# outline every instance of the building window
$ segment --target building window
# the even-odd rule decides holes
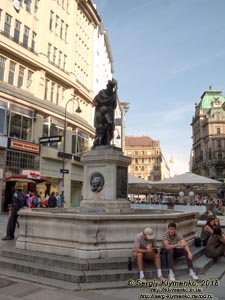
[[[36,16],[37,15],[39,8],[39,0],[35,0],[34,12]]]
[[[17,19],[15,22],[14,37],[14,41],[18,43],[19,43],[20,30],[21,24]]]
[[[49,26],[49,30],[52,30],[53,28],[53,22],[54,12],[52,11],[50,11],[50,17]]]
[[[31,141],[32,137],[32,118],[13,112],[11,112],[10,115],[10,125],[9,136],[12,137],[28,141]]]
[[[45,90],[44,99],[47,100],[48,98],[48,90],[49,82],[50,82],[47,78],[45,81]]]
[[[60,90],[60,86],[58,85],[57,84],[56,97],[56,103],[58,106],[59,102]]]
[[[35,170],[39,169],[39,156],[34,154],[22,152],[21,151],[7,150],[6,163],[6,172],[8,172],[16,174],[21,174],[21,171],[22,169]]]
[[[135,155],[138,155],[138,151],[135,151]]]
[[[0,135],[7,135],[7,110],[1,107],[0,110]]]
[[[51,90],[50,101],[53,102],[54,98],[54,93],[55,83],[52,83],[51,86]]]
[[[33,79],[32,80],[33,76],[33,72],[29,70],[28,69],[27,84],[27,90],[31,92],[32,91]]]
[[[32,32],[32,38],[31,49],[34,53],[35,50],[36,44],[36,33],[34,32]]]
[[[216,130],[217,130],[217,134],[221,134],[221,128],[217,127]]]
[[[30,29],[26,26],[24,26],[24,30],[23,41],[23,46],[26,48],[28,48],[29,32]]]
[[[51,120],[51,118],[47,118],[46,121],[43,126],[43,137],[54,136],[64,136],[64,130],[60,125],[52,123]],[[48,144],[49,146],[60,149],[61,147],[61,143],[57,142],[53,142]]]
[[[65,42],[68,43],[68,27],[69,27],[66,23],[65,32]]]
[[[15,70],[16,64],[14,62],[10,61],[9,71],[8,78],[8,83],[12,85],[14,84],[14,80]]]
[[[56,61],[56,57],[57,49],[58,48],[54,47],[53,54],[53,62],[55,65]]]
[[[64,26],[64,22],[65,21],[61,20],[60,34],[60,38],[63,39],[63,34]]]
[[[51,52],[52,46],[49,42],[48,44],[48,49],[47,56],[50,61],[51,59]]]
[[[58,62],[59,69],[61,67],[62,53],[63,52],[59,51]]]
[[[26,6],[26,11],[30,13],[31,11],[31,0],[24,0],[24,2]]]
[[[72,153],[78,156],[80,156],[84,153],[88,151],[90,146],[89,145],[89,136],[83,132],[79,132],[77,129],[76,132],[73,133],[72,138]]]
[[[5,19],[4,34],[8,37],[10,36],[10,32],[11,24],[12,17],[8,14],[6,12]]]
[[[67,58],[67,57],[68,56],[64,55],[63,68],[63,70],[66,70]]]
[[[3,81],[4,79],[5,67],[6,59],[4,57],[0,56],[0,80]]]
[[[19,73],[17,87],[22,88],[23,87],[24,75],[25,68],[24,68],[21,66],[19,66]]]
[[[215,119],[216,121],[220,121],[220,114],[218,113],[216,114],[215,115]]]
[[[59,16],[56,15],[55,24],[55,33],[58,34],[59,20]]]

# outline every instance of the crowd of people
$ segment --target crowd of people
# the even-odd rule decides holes
[[[62,199],[61,195],[57,192],[52,192],[50,195],[46,194],[46,197],[42,200],[39,194],[30,192],[26,195],[26,206],[30,208],[36,208],[40,207],[44,208],[49,207],[62,207],[63,205]]]
[[[62,207],[64,206],[64,202],[62,198],[59,194],[58,192],[52,192],[50,196],[47,194],[44,200],[42,202],[40,195],[36,193],[28,192],[27,196],[22,190],[22,185],[16,183],[14,192],[12,198],[12,202],[8,207],[8,211],[9,215],[6,232],[6,236],[2,238],[3,241],[12,240],[14,239],[14,236],[16,225],[17,224],[19,228],[18,216],[18,212],[21,208],[25,207],[32,208],[47,207],[49,208]]]

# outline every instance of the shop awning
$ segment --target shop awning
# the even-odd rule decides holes
[[[37,179],[34,178],[32,179],[26,177],[28,176],[24,175],[13,175],[8,177],[3,181],[10,182],[25,182],[30,183],[32,182],[38,184],[43,182],[50,183],[48,179],[45,177],[41,176],[41,178]]]

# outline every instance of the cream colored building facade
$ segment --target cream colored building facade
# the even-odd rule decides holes
[[[133,176],[144,179],[148,181],[158,181],[162,179],[162,172],[161,167],[162,157],[160,145],[160,140],[154,140],[147,136],[125,136],[125,155],[126,155],[132,158],[131,164],[128,168],[128,173]]]
[[[65,200],[68,206],[78,206],[82,197],[83,166],[80,162],[80,155],[90,149],[95,133],[93,126],[93,103],[95,75],[94,66],[95,29],[101,26],[101,20],[91,0],[50,0],[40,1],[36,0],[22,1],[0,0],[0,112],[1,116],[0,133],[0,178],[1,182],[0,193],[2,200],[2,209],[5,209],[13,190],[13,181],[19,176],[24,178],[34,169],[38,178],[28,178],[24,188],[42,192],[42,197],[51,191],[61,191],[63,175],[64,179]],[[41,137],[62,136],[62,140],[58,142],[52,140],[48,143],[39,143]],[[32,187],[33,182],[44,181],[45,177],[47,181]],[[63,166],[63,158],[64,142],[65,144],[65,157]],[[82,113],[75,112],[79,105]],[[111,71],[112,65],[106,67]]]

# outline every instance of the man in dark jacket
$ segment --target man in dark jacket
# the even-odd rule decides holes
[[[6,235],[6,236],[2,238],[3,241],[12,240],[14,239],[14,236],[16,224],[18,216],[18,210],[24,206],[25,206],[25,201],[26,197],[24,193],[22,191],[22,187],[16,184],[15,189],[12,200],[12,208],[11,215],[9,218],[7,226]]]
[[[49,208],[53,208],[57,206],[57,200],[55,196],[55,193],[53,192],[52,191],[51,195],[48,200],[48,206]]]

